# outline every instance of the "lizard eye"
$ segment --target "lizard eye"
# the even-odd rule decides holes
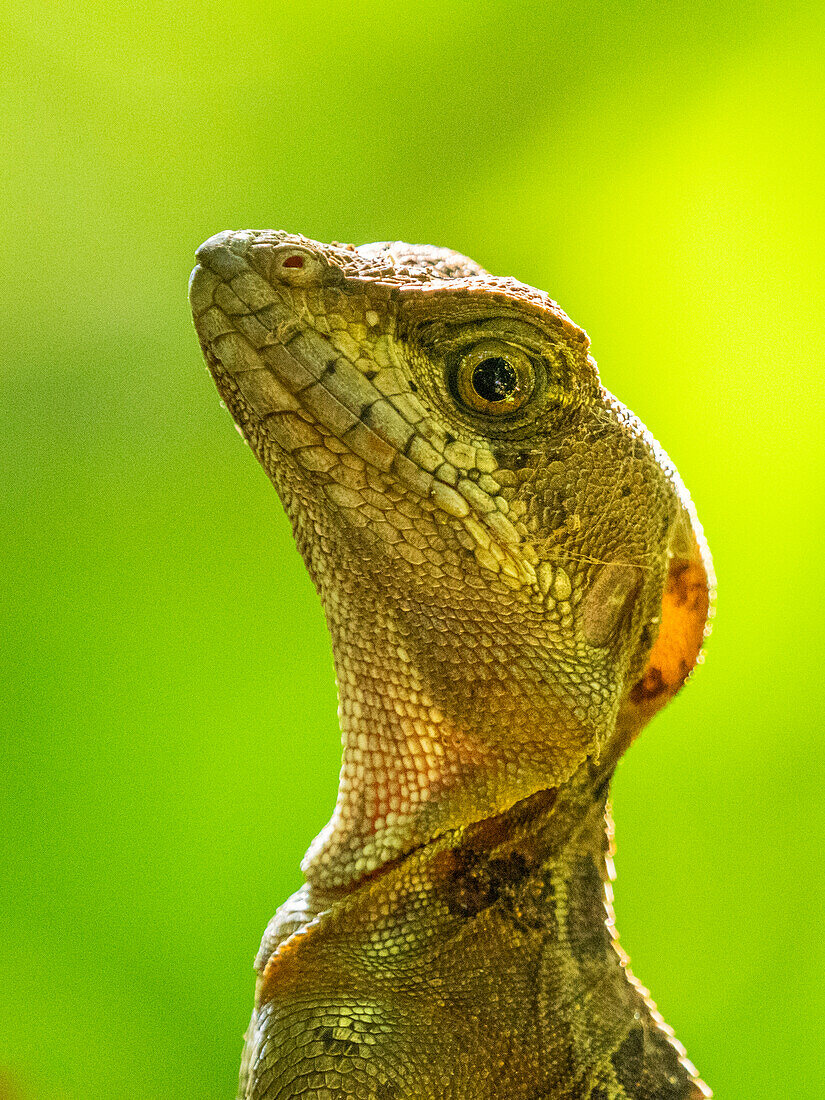
[[[471,410],[497,416],[509,415],[521,408],[531,396],[535,385],[535,373],[531,361],[523,352],[511,345],[500,341],[486,340],[479,343],[461,355],[456,368],[454,383],[457,397]]]

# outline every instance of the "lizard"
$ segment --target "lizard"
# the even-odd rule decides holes
[[[588,337],[546,293],[510,278],[494,277],[467,257],[446,249],[393,242],[330,245],[280,231],[224,231],[201,245],[189,287],[196,332],[221,398],[278,492],[326,614],[336,672],[343,754],[335,811],[301,862],[305,885],[276,911],[257,953],[255,1006],[241,1062],[240,1099],[404,1100],[695,1100],[712,1095],[629,966],[614,931],[609,787],[617,761],[645,723],[678,691],[700,659],[716,589],[711,559],[693,504],[672,463],[644,425],[602,386]]]

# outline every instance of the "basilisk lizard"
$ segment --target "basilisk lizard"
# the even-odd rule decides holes
[[[587,337],[546,294],[509,278],[495,278],[465,257],[444,249],[403,244],[325,245],[284,232],[219,233],[199,248],[190,293],[198,337],[221,396],[279,493],[327,615],[337,675],[343,758],[336,809],[302,862],[306,883],[274,916],[258,952],[255,1009],[246,1039],[239,1095],[247,1100],[360,1097],[364,1100],[534,1100],[556,1098],[692,1100],[711,1095],[631,971],[613,929],[608,788],[618,758],[643,725],[680,688],[699,657],[714,583],[709,555],[689,497],[669,460],[642,424],[601,385]]]

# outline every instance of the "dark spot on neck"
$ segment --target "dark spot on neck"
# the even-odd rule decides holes
[[[605,956],[610,948],[610,934],[606,925],[607,913],[605,906],[605,887],[598,867],[591,856],[584,856],[572,866],[568,882],[568,899],[567,930],[569,943],[574,956],[581,963],[592,962]]]
[[[645,1037],[643,1028],[639,1026],[633,1026],[620,1046],[611,1056],[611,1060],[620,1083],[627,1093],[632,1096],[641,1080],[644,1073],[645,1051]]]
[[[493,880],[485,863],[479,861],[476,853],[469,851],[454,852],[455,864],[453,872],[448,880],[445,898],[448,910],[452,915],[467,918],[475,916],[492,905],[498,899],[498,884]]]
[[[360,1051],[360,1044],[354,1040],[336,1036],[334,1027],[326,1027],[319,1033],[318,1038],[326,1053],[333,1056],[357,1057]]]
[[[613,774],[612,768],[599,782],[594,789],[593,796],[595,802],[600,802],[608,791]]]
[[[629,694],[630,701],[636,705],[652,700],[670,690],[665,682],[661,669],[654,667],[649,667],[645,672],[642,678],[634,685]]]
[[[455,916],[470,918],[490,907],[501,898],[511,899],[529,873],[530,866],[524,856],[517,852],[499,858],[487,859],[483,853],[468,848],[454,849],[452,870],[447,879],[444,897],[448,910]]]
[[[507,910],[518,908],[516,901],[525,881],[535,868],[528,854],[519,851],[507,851],[500,855],[493,855],[494,850],[507,843],[515,830],[552,810],[557,794],[553,788],[528,797],[507,811],[468,828],[464,842],[442,856],[443,867],[436,878],[443,876],[443,897],[449,912],[455,916],[471,918],[500,901]]]

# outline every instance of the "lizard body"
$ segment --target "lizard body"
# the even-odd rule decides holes
[[[689,497],[669,460],[641,423],[601,386],[587,336],[545,294],[511,279],[494,278],[467,258],[446,250],[401,244],[325,245],[281,232],[226,232],[203,244],[189,289],[198,336],[221,396],[279,492],[328,619],[338,683],[344,758],[334,814],[303,860],[306,883],[274,916],[258,952],[256,1002],[241,1069],[241,1100],[362,1097],[366,1100],[590,1098],[594,1100],[692,1100],[711,1095],[634,977],[612,931],[608,795],[615,762],[645,722],[679,689],[699,657],[714,584],[710,559]]]

